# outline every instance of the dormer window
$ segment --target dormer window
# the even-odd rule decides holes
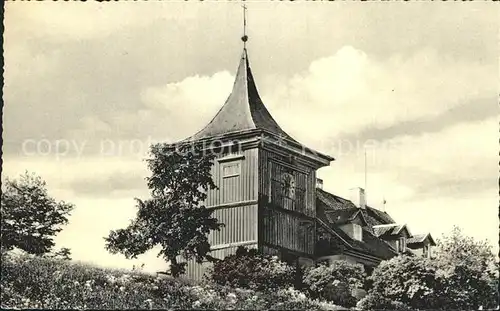
[[[362,241],[362,229],[361,225],[357,224],[352,224],[353,228],[353,237],[355,240]]]
[[[361,225],[354,223],[350,223],[339,226],[341,229],[354,240],[361,241],[363,240],[363,230]]]
[[[406,238],[404,237],[400,237],[397,241],[397,251],[400,253],[404,253],[406,250]]]
[[[425,244],[427,245],[424,245],[423,249],[423,253],[424,257],[429,258],[431,258],[431,246],[429,244]]]

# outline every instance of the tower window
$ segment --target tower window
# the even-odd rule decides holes
[[[241,195],[241,160],[236,160],[238,161],[233,161],[221,163],[221,177],[220,190],[222,194],[222,199],[223,203],[237,202],[242,200]]]
[[[224,178],[235,177],[240,175],[240,162],[238,161],[236,162],[231,162],[222,164],[222,177]]]

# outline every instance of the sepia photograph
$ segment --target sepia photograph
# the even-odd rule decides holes
[[[499,137],[500,7],[495,2],[367,1],[120,1],[108,2],[8,1],[4,3],[1,181],[1,258],[0,303],[1,309],[182,310],[499,310]]]

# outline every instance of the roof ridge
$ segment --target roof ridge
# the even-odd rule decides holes
[[[401,224],[396,223],[392,223],[390,224],[385,224],[375,225],[372,227],[381,227],[396,226],[403,225]]]

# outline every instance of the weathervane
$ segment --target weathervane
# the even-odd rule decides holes
[[[246,18],[247,8],[245,4],[242,5],[243,11],[243,35],[241,39],[244,43],[244,47],[246,48],[246,43],[248,39],[248,36],[246,34]]]

